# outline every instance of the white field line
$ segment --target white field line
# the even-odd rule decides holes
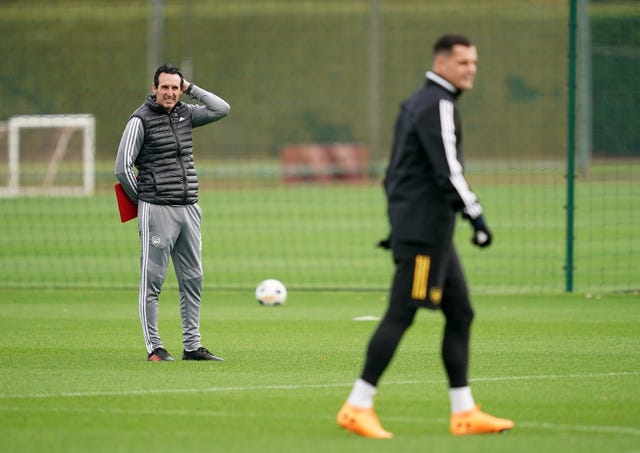
[[[547,429],[563,431],[594,432],[616,434],[623,434],[636,436],[640,436],[640,429],[632,427],[613,426],[577,425],[558,424],[552,423],[530,422],[515,423],[524,428],[543,429]]]
[[[0,412],[46,412],[92,414],[125,415],[139,416],[146,415],[173,417],[201,417],[224,418],[264,418],[264,414],[260,413],[199,410],[158,410],[103,408],[77,408],[37,407],[27,408],[20,406],[1,406]],[[560,424],[545,422],[528,422],[516,421],[516,428],[543,429],[558,431],[582,432],[623,435],[640,436],[640,429],[632,427],[595,425],[580,425]],[[445,425],[450,421],[444,418],[398,417],[385,417],[386,421],[419,424],[432,424]],[[269,418],[286,419],[301,419],[299,414],[284,413],[280,414],[272,413]],[[305,414],[305,419],[326,422],[334,420],[334,414],[321,417],[309,417]]]
[[[209,387],[203,388],[161,389],[152,389],[104,391],[71,392],[49,393],[17,394],[0,394],[0,399],[58,398],[63,397],[123,396],[157,394],[206,393],[235,392],[274,390],[297,390],[319,388],[351,387],[354,382],[346,383],[299,384],[236,386]],[[482,377],[470,379],[471,383],[483,382],[533,380],[548,380],[604,378],[611,377],[640,376],[640,371],[636,372],[618,372],[551,375],[498,376],[494,377]],[[437,383],[442,383],[445,379],[404,380],[384,382],[380,385],[388,386],[393,385],[407,385]]]

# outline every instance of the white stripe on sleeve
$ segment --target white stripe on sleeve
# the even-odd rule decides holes
[[[137,188],[137,181],[134,173],[132,169],[143,142],[144,138],[144,130],[141,119],[133,116],[126,125],[121,142],[121,152],[123,152],[124,160],[124,169],[126,172],[127,180],[132,188]]]
[[[462,166],[457,157],[457,143],[455,131],[454,112],[454,105],[450,100],[442,99],[439,104],[442,140],[444,145],[446,158],[450,173],[449,180],[459,195],[465,207],[464,212],[473,218],[479,217],[483,211],[475,195],[470,189],[462,173]]]

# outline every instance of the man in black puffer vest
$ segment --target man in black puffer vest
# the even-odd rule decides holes
[[[115,164],[115,174],[129,198],[138,205],[139,230],[141,242],[141,273],[139,293],[139,313],[149,361],[173,361],[172,357],[164,347],[158,331],[158,299],[165,278],[170,256],[174,266],[179,286],[180,311],[183,325],[183,360],[206,360],[223,361],[201,345],[199,327],[202,280],[201,249],[201,210],[198,204],[198,181],[193,158],[192,129],[224,118],[230,111],[230,105],[219,97],[185,80],[180,70],[176,66],[164,65],[156,70],[152,87],[153,92],[131,116],[122,135]],[[184,104],[178,100],[183,93],[204,105]]]

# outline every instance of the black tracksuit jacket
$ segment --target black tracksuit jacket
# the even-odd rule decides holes
[[[411,244],[433,248],[448,247],[452,240],[456,215],[462,212],[475,219],[482,214],[482,209],[475,194],[471,191],[463,175],[463,162],[461,121],[455,100],[461,92],[441,77],[431,72],[427,72],[427,79],[424,85],[403,102],[395,124],[394,138],[390,161],[385,175],[384,186],[388,203],[388,215],[391,228],[391,246],[398,243]]]

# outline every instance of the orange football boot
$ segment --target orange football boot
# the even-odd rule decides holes
[[[450,424],[450,432],[454,435],[482,434],[487,433],[497,433],[509,430],[514,427],[514,422],[510,420],[494,417],[481,411],[479,406],[474,407],[476,408],[466,411],[458,412],[451,415]]]
[[[373,408],[365,409],[356,407],[346,402],[338,413],[337,420],[338,425],[339,425],[347,430],[364,437],[382,439],[389,439],[393,437],[393,434],[383,429]]]

